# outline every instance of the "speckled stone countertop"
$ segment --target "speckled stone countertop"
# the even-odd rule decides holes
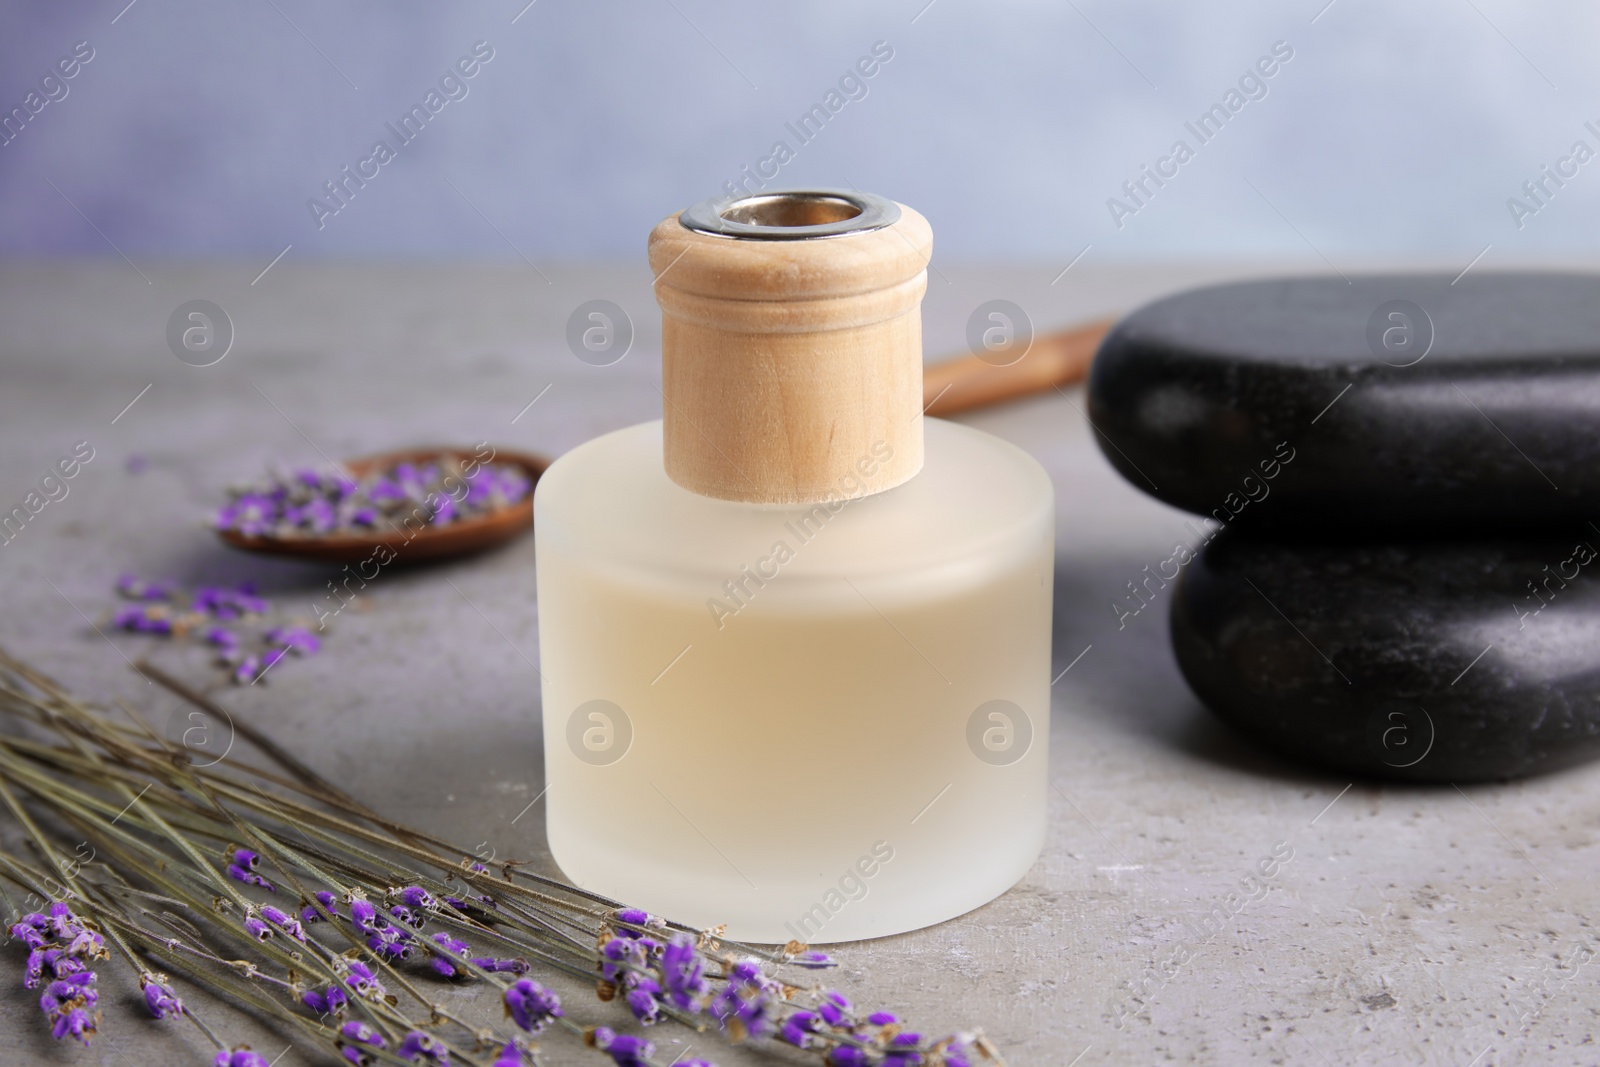
[[[1599,997],[1593,912],[1600,861],[1600,768],[1494,787],[1382,788],[1311,773],[1259,752],[1210,718],[1176,673],[1162,599],[1122,621],[1109,603],[1193,533],[1177,513],[1117,478],[1093,443],[1076,389],[965,417],[1031,451],[1056,478],[1058,500],[1051,829],[1042,859],[1018,887],[993,904],[931,930],[840,948],[839,986],[860,1003],[894,1008],[928,1034],[981,1025],[1015,1066],[1184,1063],[1595,1064]],[[659,415],[659,325],[644,267],[530,270],[526,267],[301,267],[281,262],[252,286],[261,264],[138,268],[118,262],[11,265],[0,271],[0,498],[7,510],[78,440],[96,449],[90,465],[0,555],[0,643],[93,698],[126,697],[162,717],[178,706],[128,669],[144,639],[116,633],[116,652],[84,622],[107,612],[121,570],[193,584],[253,578],[274,602],[314,601],[329,575],[318,567],[246,557],[223,549],[203,524],[226,483],[256,475],[270,458],[312,461],[416,443],[488,441],[556,455],[595,434]],[[465,844],[549,866],[538,798],[542,783],[532,540],[474,560],[383,575],[339,620],[324,652],[248,690],[222,689],[219,697],[371,806]],[[1235,268],[1094,268],[1083,264],[1059,279],[1056,267],[936,270],[924,309],[929,353],[958,350],[970,310],[997,294],[1019,302],[1042,328],[1119,310],[1195,282],[1262,272]],[[133,977],[110,965],[102,976],[103,1034],[90,1051],[54,1047],[19,981],[0,981],[0,1063],[209,1063],[194,1031],[138,1017]],[[214,367],[188,367],[167,350],[167,317],[189,299],[215,300],[235,325],[233,350]],[[566,347],[567,316],[586,299],[611,299],[637,328],[630,354],[609,368],[583,364]],[[289,1043],[274,1031],[213,1005],[211,1017],[272,1059]],[[156,661],[199,680],[203,663],[169,648]],[[1247,875],[1271,868],[1264,894],[1239,888]],[[656,1032],[669,1059],[685,1049],[665,1027]],[[596,1062],[565,1047],[546,1062]],[[724,1065],[765,1061],[738,1053],[715,1056]],[[281,1067],[310,1061],[287,1049]]]

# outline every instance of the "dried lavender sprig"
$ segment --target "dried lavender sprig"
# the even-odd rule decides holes
[[[147,941],[153,954],[172,953],[186,949],[216,965],[216,969],[207,976],[213,983],[221,976],[227,976],[228,993],[266,1015],[292,1023],[336,1049],[337,1030],[331,1028],[315,1026],[302,1016],[286,1011],[278,1002],[254,995],[247,985],[232,979],[235,974],[251,980],[273,983],[286,987],[290,984],[257,970],[246,961],[229,961],[205,953],[127,922],[108,910],[97,909],[98,918],[117,922]],[[192,1011],[185,1007],[184,1012],[221,1050],[227,1048]],[[396,1063],[409,1062],[391,1053],[377,1058]],[[133,964],[142,972],[147,970],[134,959]],[[0,863],[10,859],[0,852]],[[453,1051],[450,1046],[440,1042],[445,1051]]]
[[[288,952],[271,943],[262,943],[254,946],[259,951],[274,958],[279,964],[288,967],[304,962],[296,953]],[[383,960],[377,959],[378,964],[386,971],[386,977],[408,990],[419,1002],[427,1004],[435,1014],[441,1014],[440,1006],[429,1002],[400,974],[387,967]],[[245,900],[246,918],[221,921],[224,928],[230,928],[234,935],[244,940],[252,940],[252,931],[248,928],[250,903]],[[390,1019],[381,1010],[373,1019],[393,1038],[398,1038],[400,1032],[408,1027],[408,1021],[398,1018]],[[323,977],[333,980],[337,975],[330,969],[326,969]],[[179,836],[166,825],[165,832],[168,837]],[[200,854],[192,845],[186,851],[194,855]],[[175,891],[182,893],[183,888],[169,882]],[[258,976],[253,972],[246,975],[253,978]],[[191,901],[196,906],[203,902]]]
[[[69,873],[54,852],[45,836],[39,831],[37,826],[15,800],[15,798],[5,786],[4,780],[0,778],[0,793],[19,820],[28,830],[35,843],[47,856],[55,867],[61,869],[69,882],[73,884],[74,890],[81,895],[81,888],[76,883],[75,877]],[[109,931],[112,935],[114,941],[138,970],[143,970],[131,951],[113,931]],[[202,1022],[189,1013],[191,1018],[219,1048],[224,1047]],[[197,866],[208,867],[204,860],[199,858],[199,853],[191,848],[185,850],[197,858]],[[262,1002],[256,998],[243,996],[244,1001],[261,1006]],[[174,883],[168,883],[181,894],[183,889]],[[129,808],[133,807],[138,798],[130,801]],[[251,977],[261,977],[253,973]]]
[[[587,973],[586,971],[570,967],[564,968],[570,971],[569,972],[581,977]],[[495,933],[489,929],[481,927],[481,924],[472,924],[477,929],[482,932]],[[138,845],[142,845],[143,843],[136,840],[137,839],[133,839],[129,842]],[[517,942],[517,946],[524,949],[527,947]],[[558,964],[562,961],[556,960],[550,961]],[[109,812],[109,805],[104,810]],[[153,852],[152,855],[156,855]]]
[[[250,805],[265,814],[272,814],[281,815],[281,812],[268,812],[251,796],[218,783],[219,787],[230,793],[232,797]],[[414,857],[428,863],[448,867],[447,862],[442,862],[440,857],[428,853],[424,850],[413,850]],[[295,805],[297,817],[310,817],[315,819],[323,815],[315,809]],[[545,894],[532,894],[541,903],[562,906],[571,906],[568,902],[553,898]],[[332,822],[346,832],[354,831],[358,833],[362,833],[362,828],[348,826],[339,819]],[[378,834],[362,834],[376,843],[393,844],[391,840],[383,837]],[[592,918],[597,918],[604,914],[597,909],[591,908],[585,910],[587,917]],[[325,834],[318,834],[326,839],[337,843],[344,847],[349,848],[348,842],[333,838]],[[470,879],[472,872],[465,872],[457,870],[452,873]],[[555,883],[540,877],[539,881],[555,885],[559,887],[561,883]],[[368,859],[374,858],[371,853],[365,853]],[[214,705],[208,705],[210,709],[215,710]],[[605,900],[597,895],[592,895],[598,899]],[[407,872],[414,876],[417,872]]]
[[[186,899],[190,907],[205,908],[206,901],[190,895],[192,891],[159,873],[147,871],[146,876],[164,884],[172,892]],[[282,965],[293,966],[304,961],[280,950],[274,945],[255,945],[256,949],[274,958]],[[232,923],[234,935],[244,940],[248,939],[242,923],[236,920]],[[122,852],[121,848],[110,840],[102,839],[100,844],[111,852]],[[67,813],[67,817],[77,822],[85,832],[92,833],[96,828]],[[116,831],[117,836],[134,844],[149,847],[129,835]],[[251,964],[252,969],[246,972],[246,977],[266,980],[266,976],[254,969]],[[225,913],[217,913],[225,930],[230,926]],[[331,977],[334,973],[329,969],[323,973]],[[130,861],[123,852],[125,863]],[[106,826],[99,829],[111,829]]]
[[[54,864],[68,882],[76,886],[76,874],[62,866],[37,828],[16,803],[13,796],[0,780],[0,788],[8,805],[23,823],[37,846],[54,860]],[[48,899],[48,894],[43,892],[43,883],[35,873],[0,849],[0,860],[6,869],[4,873],[40,895],[41,899]],[[211,1028],[195,1013],[182,1007],[174,997],[169,1003],[219,1049],[225,1047]],[[139,974],[142,988],[148,988],[145,971],[128,945],[115,931],[108,928],[107,932],[112,942]],[[154,1013],[160,1001],[147,995],[147,1002]]]
[[[472,1029],[467,1022],[453,1015],[435,1003],[431,1003],[416,992],[416,997],[422,1003],[426,1003],[436,1016],[450,1017],[451,1021],[457,1022],[467,1029]],[[398,1030],[409,1030],[411,1025],[404,1021],[399,1021],[401,1025],[395,1030],[390,1030],[388,1026],[383,1028],[389,1033],[390,1038],[398,1038]],[[250,969],[246,975],[252,979],[266,979],[268,978],[254,969]],[[447,1053],[451,1051],[459,1051],[459,1049],[454,1049],[444,1041],[437,1041],[437,1046]],[[181,893],[182,889],[174,885],[174,891]]]
[[[446,877],[460,877],[481,889],[492,888],[501,894],[515,890],[507,880],[491,878],[487,872],[466,872],[446,870]],[[884,1048],[879,1050],[898,1060],[919,1053],[910,1046],[923,1044],[909,1034],[895,1036],[893,1049]],[[573,909],[573,901],[556,899],[547,893],[538,893],[537,897],[541,906],[547,903],[552,906]],[[802,1019],[811,1024],[810,1013],[788,1011],[784,1004],[778,1003],[778,1017]],[[412,857],[432,866],[445,867],[436,855],[426,854]],[[702,943],[708,945],[714,952],[718,947],[715,938],[701,938]],[[780,990],[785,1001],[794,987],[782,986]],[[551,886],[559,892],[569,892],[579,896],[570,887]],[[595,909],[590,906],[575,909],[592,916]],[[395,843],[389,839],[373,843],[395,848]],[[506,869],[507,876],[513,876],[514,869]],[[792,950],[792,946],[785,946],[786,954]],[[627,919],[619,919],[619,924],[625,924]],[[597,1047],[606,1043],[597,1040]],[[938,1052],[936,1047],[928,1051]],[[547,929],[538,932],[549,933]],[[849,1041],[841,1037],[839,1041]]]

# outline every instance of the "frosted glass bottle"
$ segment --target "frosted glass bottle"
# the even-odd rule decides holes
[[[657,913],[754,941],[824,943],[893,934],[951,918],[993,899],[1020,879],[1037,857],[1045,830],[1054,505],[1050,480],[1036,462],[1011,444],[958,424],[923,419],[918,405],[902,427],[869,422],[859,443],[818,467],[778,463],[782,476],[763,474],[760,404],[736,401],[757,387],[738,379],[727,357],[762,347],[743,331],[721,346],[708,371],[726,387],[710,402],[682,383],[685,360],[706,374],[705,345],[685,350],[672,325],[674,307],[658,286],[667,317],[667,421],[637,425],[588,442],[559,459],[540,480],[534,499],[549,843],[557,863],[576,883]],[[706,477],[673,469],[674,435],[710,439],[736,477],[760,482],[775,500],[725,499],[704,492]],[[904,364],[906,323],[898,323],[888,355],[868,337],[823,338],[876,377],[887,363]],[[915,319],[925,258],[908,262],[882,241],[856,256],[890,255],[894,271],[918,281],[907,313]],[[792,238],[713,236],[732,245],[788,240],[777,256],[837,257],[838,249],[800,250]],[[760,426],[719,437],[696,426],[729,418]],[[790,403],[786,440],[807,427]],[[875,230],[846,230],[828,241],[841,246]],[[702,274],[728,285],[728,272],[711,263]],[[862,384],[853,380],[843,391],[857,410]],[[823,405],[837,405],[835,379]]]

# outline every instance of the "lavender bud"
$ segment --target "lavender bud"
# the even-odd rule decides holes
[[[594,1047],[610,1055],[617,1067],[646,1067],[647,1062],[654,1053],[654,1046],[644,1039],[631,1035],[619,1035],[607,1027],[602,1026],[594,1029],[587,1039],[592,1040]]]
[[[272,906],[262,906],[261,913],[264,918],[289,936],[302,943],[306,940],[304,931],[299,921]]]
[[[851,1005],[849,1001],[837,992],[826,992],[819,1006],[818,1013],[831,1027],[848,1026],[853,1023],[850,1015]]]
[[[166,976],[145,972],[138,977],[144,993],[147,1006],[154,1018],[159,1019],[182,1014],[183,1005],[168,984],[169,980]]]
[[[801,1049],[806,1049],[820,1043],[814,1033],[817,1027],[819,1017],[816,1013],[808,1011],[799,1011],[793,1013],[784,1021],[779,1030],[779,1038]]]
[[[86,1008],[76,1007],[56,1017],[52,1029],[52,1035],[58,1041],[70,1037],[80,1040],[87,1046],[91,1035],[96,1032],[95,1021]]]
[[[244,1046],[240,1046],[230,1051],[219,1051],[213,1059],[213,1067],[271,1067],[270,1063],[266,1058]]]
[[[409,886],[401,889],[395,895],[408,907],[415,909],[433,910],[437,908],[437,901],[425,890],[416,886]]]
[[[445,1065],[449,1064],[448,1049],[431,1034],[425,1031],[413,1030],[406,1035],[396,1052],[403,1059],[414,1062],[425,1062],[437,1065]]]
[[[356,1064],[368,1063],[370,1059],[361,1052],[363,1048],[383,1049],[387,1045],[382,1036],[364,1021],[349,1021],[340,1028],[338,1043],[346,1060]]]
[[[506,1012],[520,1028],[534,1034],[540,1033],[556,1018],[565,1014],[555,993],[529,978],[520,978],[505,991],[504,998]]]

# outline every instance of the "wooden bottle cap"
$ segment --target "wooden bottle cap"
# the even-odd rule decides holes
[[[794,191],[709,201],[662,221],[649,236],[649,256],[662,315],[665,470],[674,482],[703,495],[737,501],[794,504],[863,496],[891,488],[912,478],[923,466],[921,302],[932,244],[931,228],[919,213],[884,199],[852,192]]]

